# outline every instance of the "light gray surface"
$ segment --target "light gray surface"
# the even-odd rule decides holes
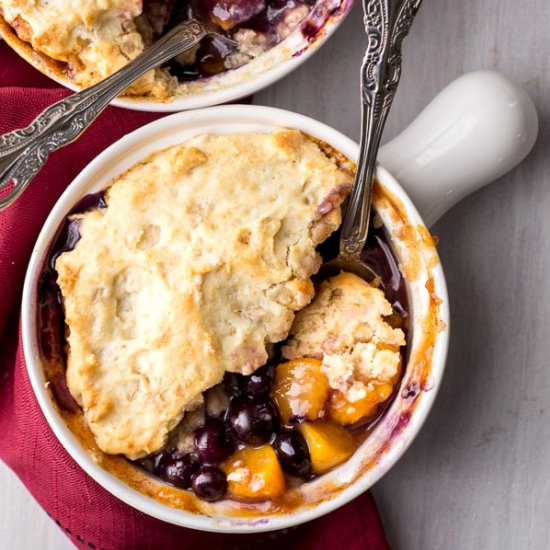
[[[460,74],[482,68],[497,68],[526,87],[540,112],[541,126],[539,141],[534,151],[518,169],[455,207],[433,229],[441,240],[439,248],[448,279],[452,311],[452,339],[446,375],[438,400],[422,432],[398,465],[374,489],[390,540],[395,550],[520,550],[550,548],[550,291],[550,215],[550,2],[546,0],[425,0],[406,45],[402,83],[388,123],[386,138],[392,137],[408,124],[435,93]],[[357,72],[365,43],[358,5],[344,25],[319,54],[285,80],[256,96],[255,103],[287,108],[318,118],[355,138],[359,132]],[[0,467],[0,549],[63,549],[57,529],[4,469]]]

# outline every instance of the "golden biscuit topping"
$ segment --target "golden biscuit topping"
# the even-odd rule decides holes
[[[320,258],[314,248],[341,223],[340,206],[351,185],[351,178],[312,141],[298,131],[282,130],[269,134],[199,135],[188,142],[156,153],[115,180],[105,195],[108,207],[81,214],[80,239],[74,250],[62,254],[55,263],[65,308],[69,350],[66,382],[82,408],[101,450],[138,459],[161,448],[186,411],[193,408],[204,391],[220,382],[227,371],[249,374],[267,361],[271,344],[286,339],[296,312],[308,304],[314,293],[309,277],[319,268]]]
[[[30,43],[35,50],[43,53],[54,59],[68,64],[68,71],[77,86],[87,87],[107,77],[143,52],[146,45],[142,36],[136,27],[135,19],[142,13],[142,0],[103,0],[99,1],[81,0],[66,1],[30,0],[0,0],[0,12],[5,19],[16,31],[20,39]],[[152,95],[162,99],[168,97],[176,83],[165,71],[156,70],[148,73],[130,87],[126,93],[140,95]]]
[[[314,357],[322,359],[321,370],[327,375],[330,387],[345,395],[348,401],[353,403],[363,399],[374,384],[392,383],[398,374],[401,364],[400,347],[406,345],[403,330],[394,328],[383,318],[392,315],[392,308],[381,289],[375,288],[354,274],[344,272],[332,278],[322,282],[312,303],[297,314],[287,343],[283,348],[283,356],[290,360],[305,357]]]

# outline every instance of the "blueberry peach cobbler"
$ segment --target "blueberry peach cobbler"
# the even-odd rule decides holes
[[[127,89],[125,95],[147,96],[159,99],[169,99],[182,90],[179,83],[200,79],[242,66],[279,44],[295,31],[301,33],[305,39],[311,38],[334,12],[340,9],[342,0],[102,0],[55,1],[41,0],[0,0],[0,16],[21,41],[31,46],[34,53],[43,56],[67,78],[79,87],[87,87],[105,78],[139,55],[145,49],[177,24],[191,18],[197,19],[231,41],[208,37],[196,48],[179,56],[168,65],[150,72]]]
[[[292,501],[293,490],[344,463],[362,443],[392,397],[401,379],[408,323],[406,286],[381,227],[373,228],[363,255],[382,277],[376,287],[349,273],[311,282],[322,261],[335,255],[342,206],[354,178],[333,150],[295,130],[279,130],[270,134],[252,133],[198,136],[183,144],[157,152],[116,179],[103,194],[88,196],[70,215],[57,236],[40,283],[40,336],[50,388],[67,419],[82,418],[81,429],[94,435],[95,457],[118,455],[135,472],[167,488],[207,501],[227,499],[245,503]]]

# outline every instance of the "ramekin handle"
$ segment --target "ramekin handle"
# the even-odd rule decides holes
[[[526,157],[535,143],[538,131],[538,116],[532,101],[520,87],[499,72],[485,70],[467,74],[459,78],[438,94],[413,122],[399,135],[380,149],[378,159],[381,164],[393,174],[414,202],[427,225],[431,226],[449,209],[464,197],[498,178],[513,168]]]

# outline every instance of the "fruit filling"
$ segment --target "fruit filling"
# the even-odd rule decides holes
[[[283,40],[305,20],[315,4],[315,0],[185,0],[181,1],[169,0],[150,0],[143,3],[142,34],[149,35],[153,41],[163,35],[178,23],[193,18],[202,22],[219,34],[232,40],[226,41],[217,37],[206,37],[198,47],[177,57],[169,66],[169,71],[180,81],[187,81],[212,76],[227,70],[239,67],[257,57]]]
[[[404,332],[391,324],[392,308],[380,289],[374,288],[354,275],[343,273],[320,284],[315,300],[297,316],[290,337],[280,350],[282,356],[248,376],[227,372],[222,383],[206,392],[203,400],[176,428],[167,447],[159,453],[140,462],[148,470],[166,482],[181,488],[191,489],[204,500],[216,500],[225,496],[242,501],[257,501],[280,498],[287,488],[324,474],[344,463],[355,452],[368,428],[392,395],[400,377]],[[353,351],[336,354],[330,352],[347,347]],[[301,352],[305,357],[284,360]],[[351,331],[347,334],[338,332],[344,328]]]
[[[228,372],[221,383],[204,393],[202,398],[171,433],[168,444],[159,452],[136,461],[138,465],[172,486],[191,491],[199,498],[211,502],[226,498],[244,502],[257,502],[282,498],[287,489],[312,480],[346,462],[362,442],[393,396],[401,378],[408,325],[408,306],[405,284],[383,230],[372,227],[363,258],[381,273],[381,288],[375,288],[351,273],[343,273],[319,283],[313,301],[297,315],[287,340],[276,346],[268,363],[248,376]],[[60,232],[41,283],[41,304],[50,311],[55,302],[59,306],[40,329],[52,331],[52,320],[59,327],[62,323],[62,313],[52,276],[52,269],[59,254],[73,248],[78,241],[78,224],[68,220]],[[75,211],[82,212],[106,206],[102,194],[85,197]],[[62,407],[72,400],[59,376],[53,389]],[[334,256],[337,236],[321,250],[326,257]]]

